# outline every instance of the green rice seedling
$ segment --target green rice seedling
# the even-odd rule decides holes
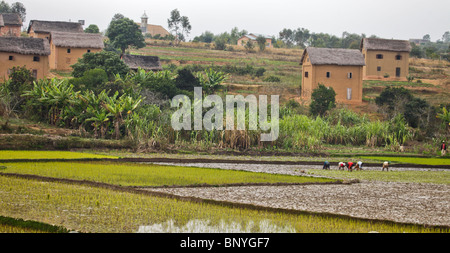
[[[22,150],[24,151],[16,150],[0,150],[0,160],[5,160],[18,159],[22,160],[31,159],[86,159],[99,159],[106,158],[113,159],[118,158],[114,156],[104,155],[86,153],[66,151],[34,151]]]
[[[371,222],[350,218],[277,211],[263,208],[255,209],[234,207],[223,205],[219,202],[215,203],[190,201],[126,192],[68,184],[43,182],[0,176],[0,215],[19,217],[25,219],[54,224],[82,232],[99,233],[138,232],[140,227],[162,224],[172,224],[178,228],[184,227],[192,221],[204,221],[211,225],[224,223],[224,227],[231,227],[238,223],[245,233],[248,229],[252,232],[260,230],[262,228],[252,228],[251,224],[273,224],[272,231],[263,232],[276,232],[276,228],[290,228],[290,232],[309,233],[366,233],[372,231],[392,233],[437,233],[442,232],[449,233],[448,229],[437,229],[429,227],[378,222]],[[199,226],[197,232],[204,232],[203,228]],[[51,198],[45,197],[51,191]]]
[[[36,162],[28,163],[8,163],[5,169],[1,171],[4,173],[13,173],[37,175],[46,177],[61,178],[80,180],[86,180],[126,186],[158,186],[181,185],[198,185],[207,184],[212,185],[235,184],[266,183],[295,183],[318,182],[331,182],[336,180],[329,179],[305,177],[277,174],[261,173],[233,170],[227,170],[204,168],[143,164],[116,162]]]

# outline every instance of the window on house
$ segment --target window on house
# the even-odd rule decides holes
[[[9,56],[9,60],[11,61],[15,59],[14,58],[13,56]]]
[[[347,100],[351,100],[352,98],[352,88],[347,88]]]
[[[71,48],[67,49],[67,53],[70,54],[71,53],[71,49],[69,49]]]
[[[400,55],[396,55],[395,59],[397,60],[401,60],[402,58],[402,56]]]
[[[383,55],[381,54],[377,54],[376,57],[376,59],[383,59]]]
[[[40,61],[40,57],[38,56],[34,56],[33,59],[34,62],[39,62]]]
[[[92,50],[88,49],[87,52],[90,53],[91,51]]]
[[[377,71],[381,71],[381,67],[379,66],[377,66]]]
[[[307,79],[308,75],[308,72],[305,72],[305,76]]]
[[[330,72],[326,72],[326,77],[329,78],[330,78],[331,75]]]
[[[347,75],[349,79],[352,79],[352,72],[349,72],[348,75]]]

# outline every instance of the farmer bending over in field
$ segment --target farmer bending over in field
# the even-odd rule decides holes
[[[345,167],[345,163],[341,162],[340,161],[338,166],[340,171],[342,168],[342,171]]]
[[[323,167],[323,169],[330,169],[330,163],[327,161],[325,161]]]
[[[440,146],[441,152],[441,156],[445,156],[447,148],[447,146],[445,142],[446,141],[442,141],[442,144]]]
[[[359,161],[356,163],[355,170],[362,170],[362,164],[364,164],[360,161]]]
[[[350,171],[351,173],[352,169],[352,168],[355,164],[352,162],[348,162],[346,166],[349,172]]]
[[[391,162],[386,161],[383,163],[382,170],[383,172],[386,167],[387,172],[389,168],[389,163]]]

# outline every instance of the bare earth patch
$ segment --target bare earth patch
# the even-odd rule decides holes
[[[152,191],[166,192],[171,194],[247,204],[276,208],[289,209],[312,212],[337,214],[360,218],[392,221],[396,222],[443,226],[450,226],[450,186],[446,185],[368,181],[354,184],[322,185],[265,186],[215,187],[189,188],[154,189]],[[279,166],[276,173],[297,174],[299,168],[287,167],[283,168]],[[245,165],[243,169],[263,172],[262,166]],[[227,169],[237,169],[228,167]],[[216,165],[211,167],[220,167]]]

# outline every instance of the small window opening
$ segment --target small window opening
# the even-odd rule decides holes
[[[14,58],[13,56],[9,56],[9,60],[11,61],[15,59]]]
[[[330,72],[326,72],[326,77],[329,78],[330,78],[331,75]]]
[[[376,57],[378,59],[383,59],[383,55],[381,54],[377,54]]]
[[[40,57],[38,56],[34,56],[33,59],[34,62],[39,62],[40,61]]]

